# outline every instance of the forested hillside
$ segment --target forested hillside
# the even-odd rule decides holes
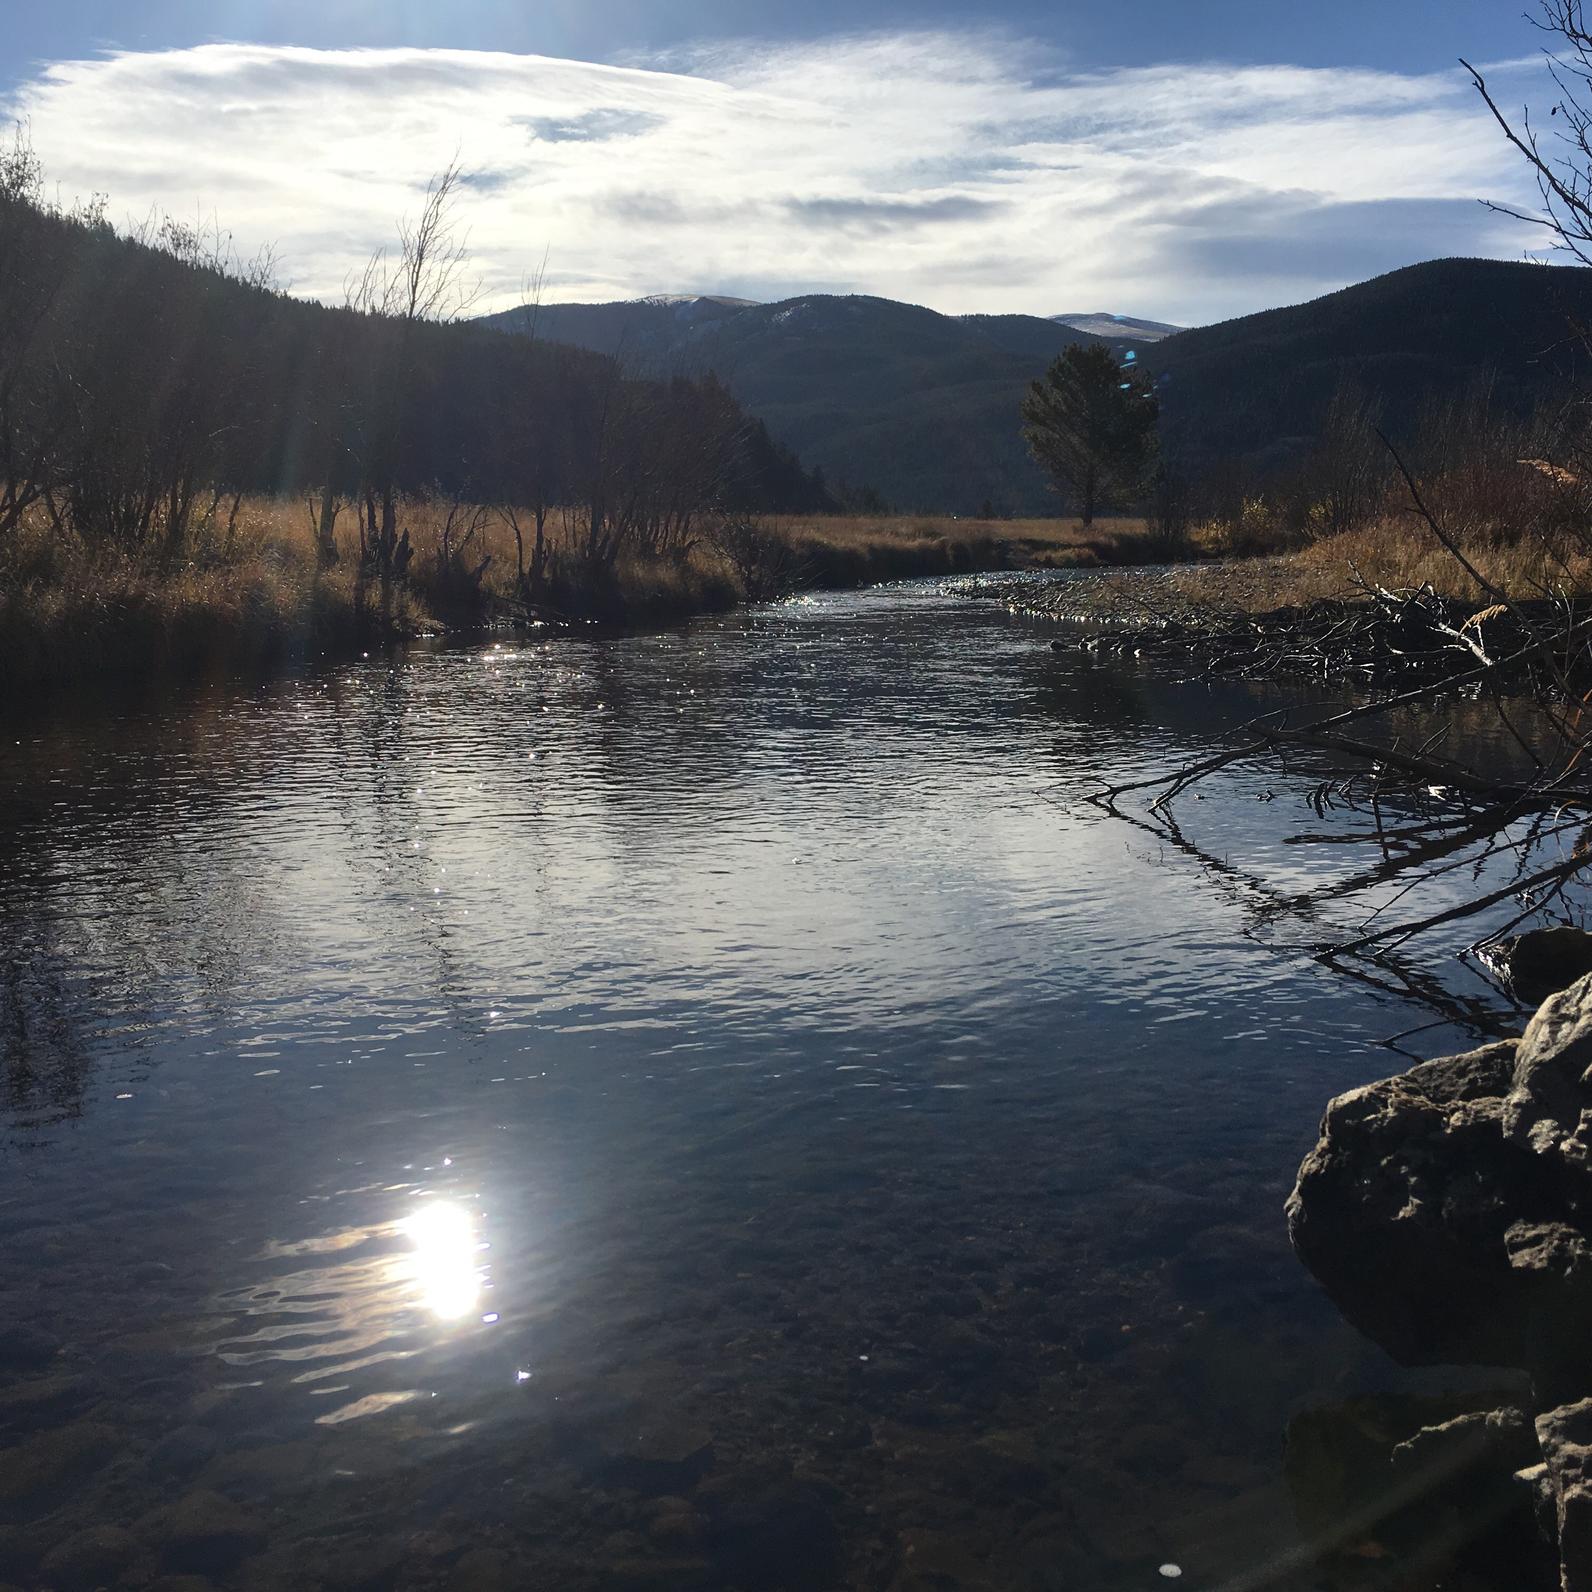
[[[270,286],[267,271],[231,261],[221,243],[169,223],[144,240],[118,235],[95,208],[67,213],[43,201],[37,172],[20,149],[0,171],[0,543],[31,517],[85,542],[173,556],[217,502],[254,492],[307,495],[327,519],[347,505],[359,515],[362,555],[386,575],[400,558],[395,504],[411,494],[560,507],[577,513],[593,557],[667,539],[689,515],[709,507],[804,510],[826,506],[825,494],[710,375],[651,381],[626,376],[612,359],[565,346],[504,338],[480,327],[430,319],[423,297],[357,295],[355,307],[331,308],[296,300]]]
[[[1577,328],[1592,326],[1592,272],[1585,268],[1448,258],[1409,267],[1315,300],[1180,333],[1143,352],[1143,362],[1157,376],[1167,450],[1194,466],[1221,457],[1243,458],[1260,467],[1296,455],[1317,432],[1334,394],[1347,383],[1375,405],[1390,436],[1409,436],[1430,408],[1485,382],[1492,405],[1504,414],[1525,415],[1575,373],[1592,374]]]
[[[550,305],[488,317],[483,324],[616,353],[627,367],[648,375],[714,370],[780,440],[823,471],[829,483],[873,487],[895,508],[911,511],[977,514],[987,502],[1001,514],[1054,512],[1055,503],[1016,434],[1016,402],[1029,381],[1068,343],[1102,341],[1041,317],[1018,315],[945,316],[929,309],[869,296],[809,295],[764,306],[711,298],[591,305]],[[1142,346],[1124,337],[1110,342],[1124,349]]]
[[[1017,436],[1017,407],[1028,384],[1066,344],[1101,341],[1060,321],[1020,315],[954,317],[880,298],[813,295],[766,305],[705,298],[541,307],[533,316],[537,335],[610,351],[637,372],[715,371],[779,438],[835,482],[867,483],[902,510],[977,514],[987,505],[1002,514],[1054,514],[1058,502]],[[1164,336],[1161,323],[1139,323],[1149,333],[1104,339],[1156,375],[1166,453],[1192,474],[1226,465],[1262,477],[1308,453],[1335,394],[1347,385],[1364,394],[1393,435],[1411,435],[1431,409],[1483,384],[1501,413],[1527,413],[1583,359],[1572,324],[1592,325],[1592,271],[1477,260],[1444,260],[1411,267],[1302,305]],[[486,322],[511,331],[533,324],[517,310]]]

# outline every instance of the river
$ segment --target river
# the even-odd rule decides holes
[[[1415,1386],[1346,1329],[1288,1250],[1281,1205],[1329,1096],[1405,1064],[1379,1042],[1430,1017],[1258,935],[1255,903],[1219,870],[1085,803],[1089,791],[1186,752],[1255,708],[1247,686],[1186,683],[1142,661],[1051,652],[1048,631],[922,584],[810,598],[654,635],[413,648],[407,655],[20,719],[4,731],[0,900],[0,1581],[89,1586],[177,1571],[236,1587],[1083,1587],[1313,1585],[1290,1423],[1364,1388]],[[1321,865],[1286,843],[1310,812],[1274,771],[1236,769],[1205,791],[1202,838],[1294,888]]]

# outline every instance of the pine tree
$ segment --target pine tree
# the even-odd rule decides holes
[[[1035,460],[1050,474],[1058,490],[1070,492],[1087,528],[1101,507],[1130,498],[1144,486],[1156,455],[1158,406],[1152,386],[1140,371],[1121,368],[1109,346],[1072,344],[1053,361],[1042,379],[1033,382],[1021,405],[1022,433]]]

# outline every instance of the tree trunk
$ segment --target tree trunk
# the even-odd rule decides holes
[[[329,482],[323,489],[319,515],[316,530],[317,566],[323,570],[334,566],[338,561],[338,552],[335,539],[335,524],[338,512],[337,494]]]

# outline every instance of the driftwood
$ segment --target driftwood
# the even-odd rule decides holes
[[[1262,903],[1261,912],[1305,914],[1374,887],[1398,887],[1350,937],[1313,943],[1315,954],[1338,965],[1395,967],[1399,948],[1417,936],[1511,906],[1510,917],[1465,950],[1485,961],[1487,949],[1529,919],[1572,915],[1592,865],[1592,727],[1585,710],[1592,697],[1592,617],[1581,618],[1571,602],[1545,597],[1524,604],[1492,585],[1445,532],[1408,479],[1415,510],[1485,595],[1481,603],[1445,599],[1430,587],[1391,592],[1357,576],[1358,599],[1257,615],[1220,615],[1198,621],[1155,614],[1144,626],[1084,645],[1194,656],[1204,674],[1269,678],[1295,674],[1321,681],[1363,681],[1371,696],[1338,711],[1289,707],[1260,715],[1235,731],[1230,745],[1194,761],[1110,787],[1091,799],[1119,817],[1131,816],[1211,864],[1185,836],[1174,813],[1180,797],[1221,771],[1243,764],[1311,769],[1311,800],[1318,815],[1344,810],[1362,821],[1351,830],[1291,837],[1295,845],[1364,846],[1372,854],[1366,867],[1305,897]],[[1459,703],[1486,713],[1515,758],[1479,755],[1455,726]],[[1435,910],[1415,911],[1423,888],[1469,871],[1474,893]],[[1437,719],[1440,728],[1420,740],[1412,727],[1418,714]],[[1409,993],[1410,967],[1401,967],[1401,993]]]

